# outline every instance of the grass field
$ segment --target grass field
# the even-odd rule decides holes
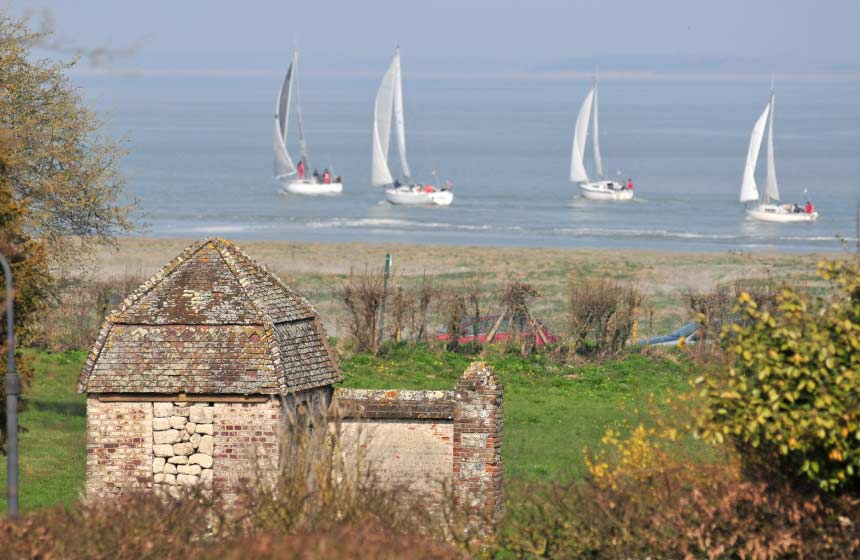
[[[526,358],[508,354],[491,354],[483,359],[492,365],[505,385],[505,427],[503,452],[506,478],[563,478],[582,475],[584,467],[582,449],[596,447],[605,429],[633,416],[651,393],[658,395],[686,387],[692,366],[684,360],[673,356],[656,358],[635,354],[601,364],[559,365],[541,356]],[[21,437],[21,508],[27,510],[58,504],[72,504],[83,489],[85,466],[85,399],[73,389],[86,354],[77,351],[64,353],[36,353],[37,373],[26,395],[27,405],[20,422],[27,430]],[[405,388],[452,389],[459,376],[475,357],[454,353],[444,353],[402,345],[377,355],[357,354],[342,362],[346,386],[368,388]],[[0,487],[5,487],[6,471],[5,460],[0,470]],[[0,498],[0,511],[6,511],[5,491]]]

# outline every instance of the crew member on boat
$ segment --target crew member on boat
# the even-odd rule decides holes
[[[805,206],[805,213],[808,214],[812,214],[815,210],[815,208],[811,201],[807,201],[807,202]]]
[[[305,170],[305,166],[304,161],[303,159],[299,161],[297,168],[297,173],[299,178],[304,178]]]
[[[633,190],[634,188],[634,186],[631,178],[628,178],[627,184],[626,186],[627,190]]]
[[[331,182],[331,177],[330,173],[328,169],[325,169],[322,176],[322,182],[325,184],[330,184]]]

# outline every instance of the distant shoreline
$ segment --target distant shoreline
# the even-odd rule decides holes
[[[757,81],[774,79],[778,81],[860,81],[860,72],[796,73],[738,72],[719,73],[695,72],[622,71],[600,70],[600,80],[667,81],[689,80],[694,81]],[[283,70],[269,69],[159,69],[130,67],[126,68],[94,68],[76,67],[67,72],[71,76],[105,76],[155,78],[162,77],[217,78],[258,77],[274,78],[283,76]],[[559,71],[548,71],[451,73],[445,72],[408,72],[408,79],[425,80],[587,80],[593,79],[594,71]],[[336,71],[324,72],[307,70],[303,72],[308,77],[341,78],[347,77],[379,79],[379,71]]]

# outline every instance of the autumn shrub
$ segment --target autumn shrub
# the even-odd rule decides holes
[[[135,270],[115,277],[104,279],[95,278],[90,274],[63,278],[59,281],[56,296],[49,307],[43,313],[38,337],[34,339],[33,344],[54,351],[88,348],[96,338],[105,316],[145,281],[146,277],[142,270]]]
[[[452,289],[442,292],[438,300],[437,309],[437,313],[449,338],[446,347],[449,350],[457,350],[460,345],[460,339],[463,335],[468,333],[463,332],[463,323],[468,317],[468,301],[465,295],[459,289]]]
[[[747,479],[740,456],[729,443],[719,445],[712,460],[690,460],[677,448],[693,425],[672,416],[652,418],[652,425],[636,424],[625,436],[613,429],[608,430],[599,449],[587,452],[588,478],[548,482],[517,481],[507,488],[506,515],[496,544],[498,557],[545,558],[806,558],[854,558],[860,551],[860,527],[853,519],[860,500],[852,496],[810,492],[782,482]],[[686,410],[694,415],[695,396],[691,394]]]
[[[569,319],[568,323],[570,344],[575,352],[590,352],[600,354],[615,353],[621,350],[632,337],[638,310],[641,307],[644,295],[638,285],[601,277],[579,279],[571,284],[569,295]]]
[[[589,558],[593,559],[650,558],[766,559],[795,558],[848,559],[860,555],[860,528],[855,520],[858,500],[845,496],[805,495],[788,486],[772,486],[760,481],[743,480],[735,471],[713,464],[695,465],[675,463],[666,465],[651,477],[621,480],[617,486],[602,486],[590,481],[519,482],[509,486],[505,520],[496,545],[495,555],[500,558]]]
[[[274,526],[264,530],[236,523],[223,502],[215,496],[193,491],[186,491],[174,497],[157,497],[152,494],[126,495],[114,500],[96,503],[81,503],[69,509],[59,507],[26,514],[17,522],[0,519],[0,558],[31,558],[45,560],[106,560],[118,558],[152,559],[217,557],[225,560],[254,558],[318,560],[337,558],[397,559],[401,558],[436,559],[465,558],[455,546],[424,536],[393,532],[382,526],[343,522],[331,527],[301,530]]]
[[[350,271],[350,275],[334,289],[335,298],[340,302],[347,312],[343,329],[348,336],[352,338],[358,351],[370,351],[375,352],[378,348],[381,311],[384,294],[384,275],[382,269],[371,269],[366,267],[362,272]]]
[[[842,489],[857,490],[860,471],[860,309],[860,265],[856,262],[843,261],[820,264],[818,273],[834,287],[833,296],[815,296],[790,288],[783,289],[770,310],[764,309],[745,292],[740,295],[739,304],[745,320],[731,325],[725,332],[725,343],[734,363],[725,373],[702,376],[699,381],[707,412],[701,419],[701,434],[714,441],[731,440],[743,453],[746,467],[752,475],[758,471],[764,477],[786,476],[799,483],[811,483],[827,491]]]
[[[772,308],[780,291],[778,284],[771,279],[757,281],[751,280],[742,280],[718,285],[709,291],[689,290],[688,295],[688,305],[693,317],[700,324],[700,337],[699,346],[703,347],[710,342],[719,342],[723,327],[735,323],[742,323],[747,319],[737,306],[738,298],[745,293],[761,309],[768,309]]]

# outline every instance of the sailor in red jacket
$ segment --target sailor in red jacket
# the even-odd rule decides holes
[[[634,189],[634,185],[633,184],[632,179],[628,178],[627,184],[626,186],[627,190],[632,190]]]
[[[325,169],[322,178],[322,182],[328,185],[331,181],[331,177],[328,169]]]
[[[811,201],[807,201],[805,208],[805,213],[808,214],[812,214],[815,210],[815,208]]]
[[[298,164],[297,171],[299,179],[300,178],[304,178],[304,173],[305,169],[304,162],[303,160],[300,160]]]

